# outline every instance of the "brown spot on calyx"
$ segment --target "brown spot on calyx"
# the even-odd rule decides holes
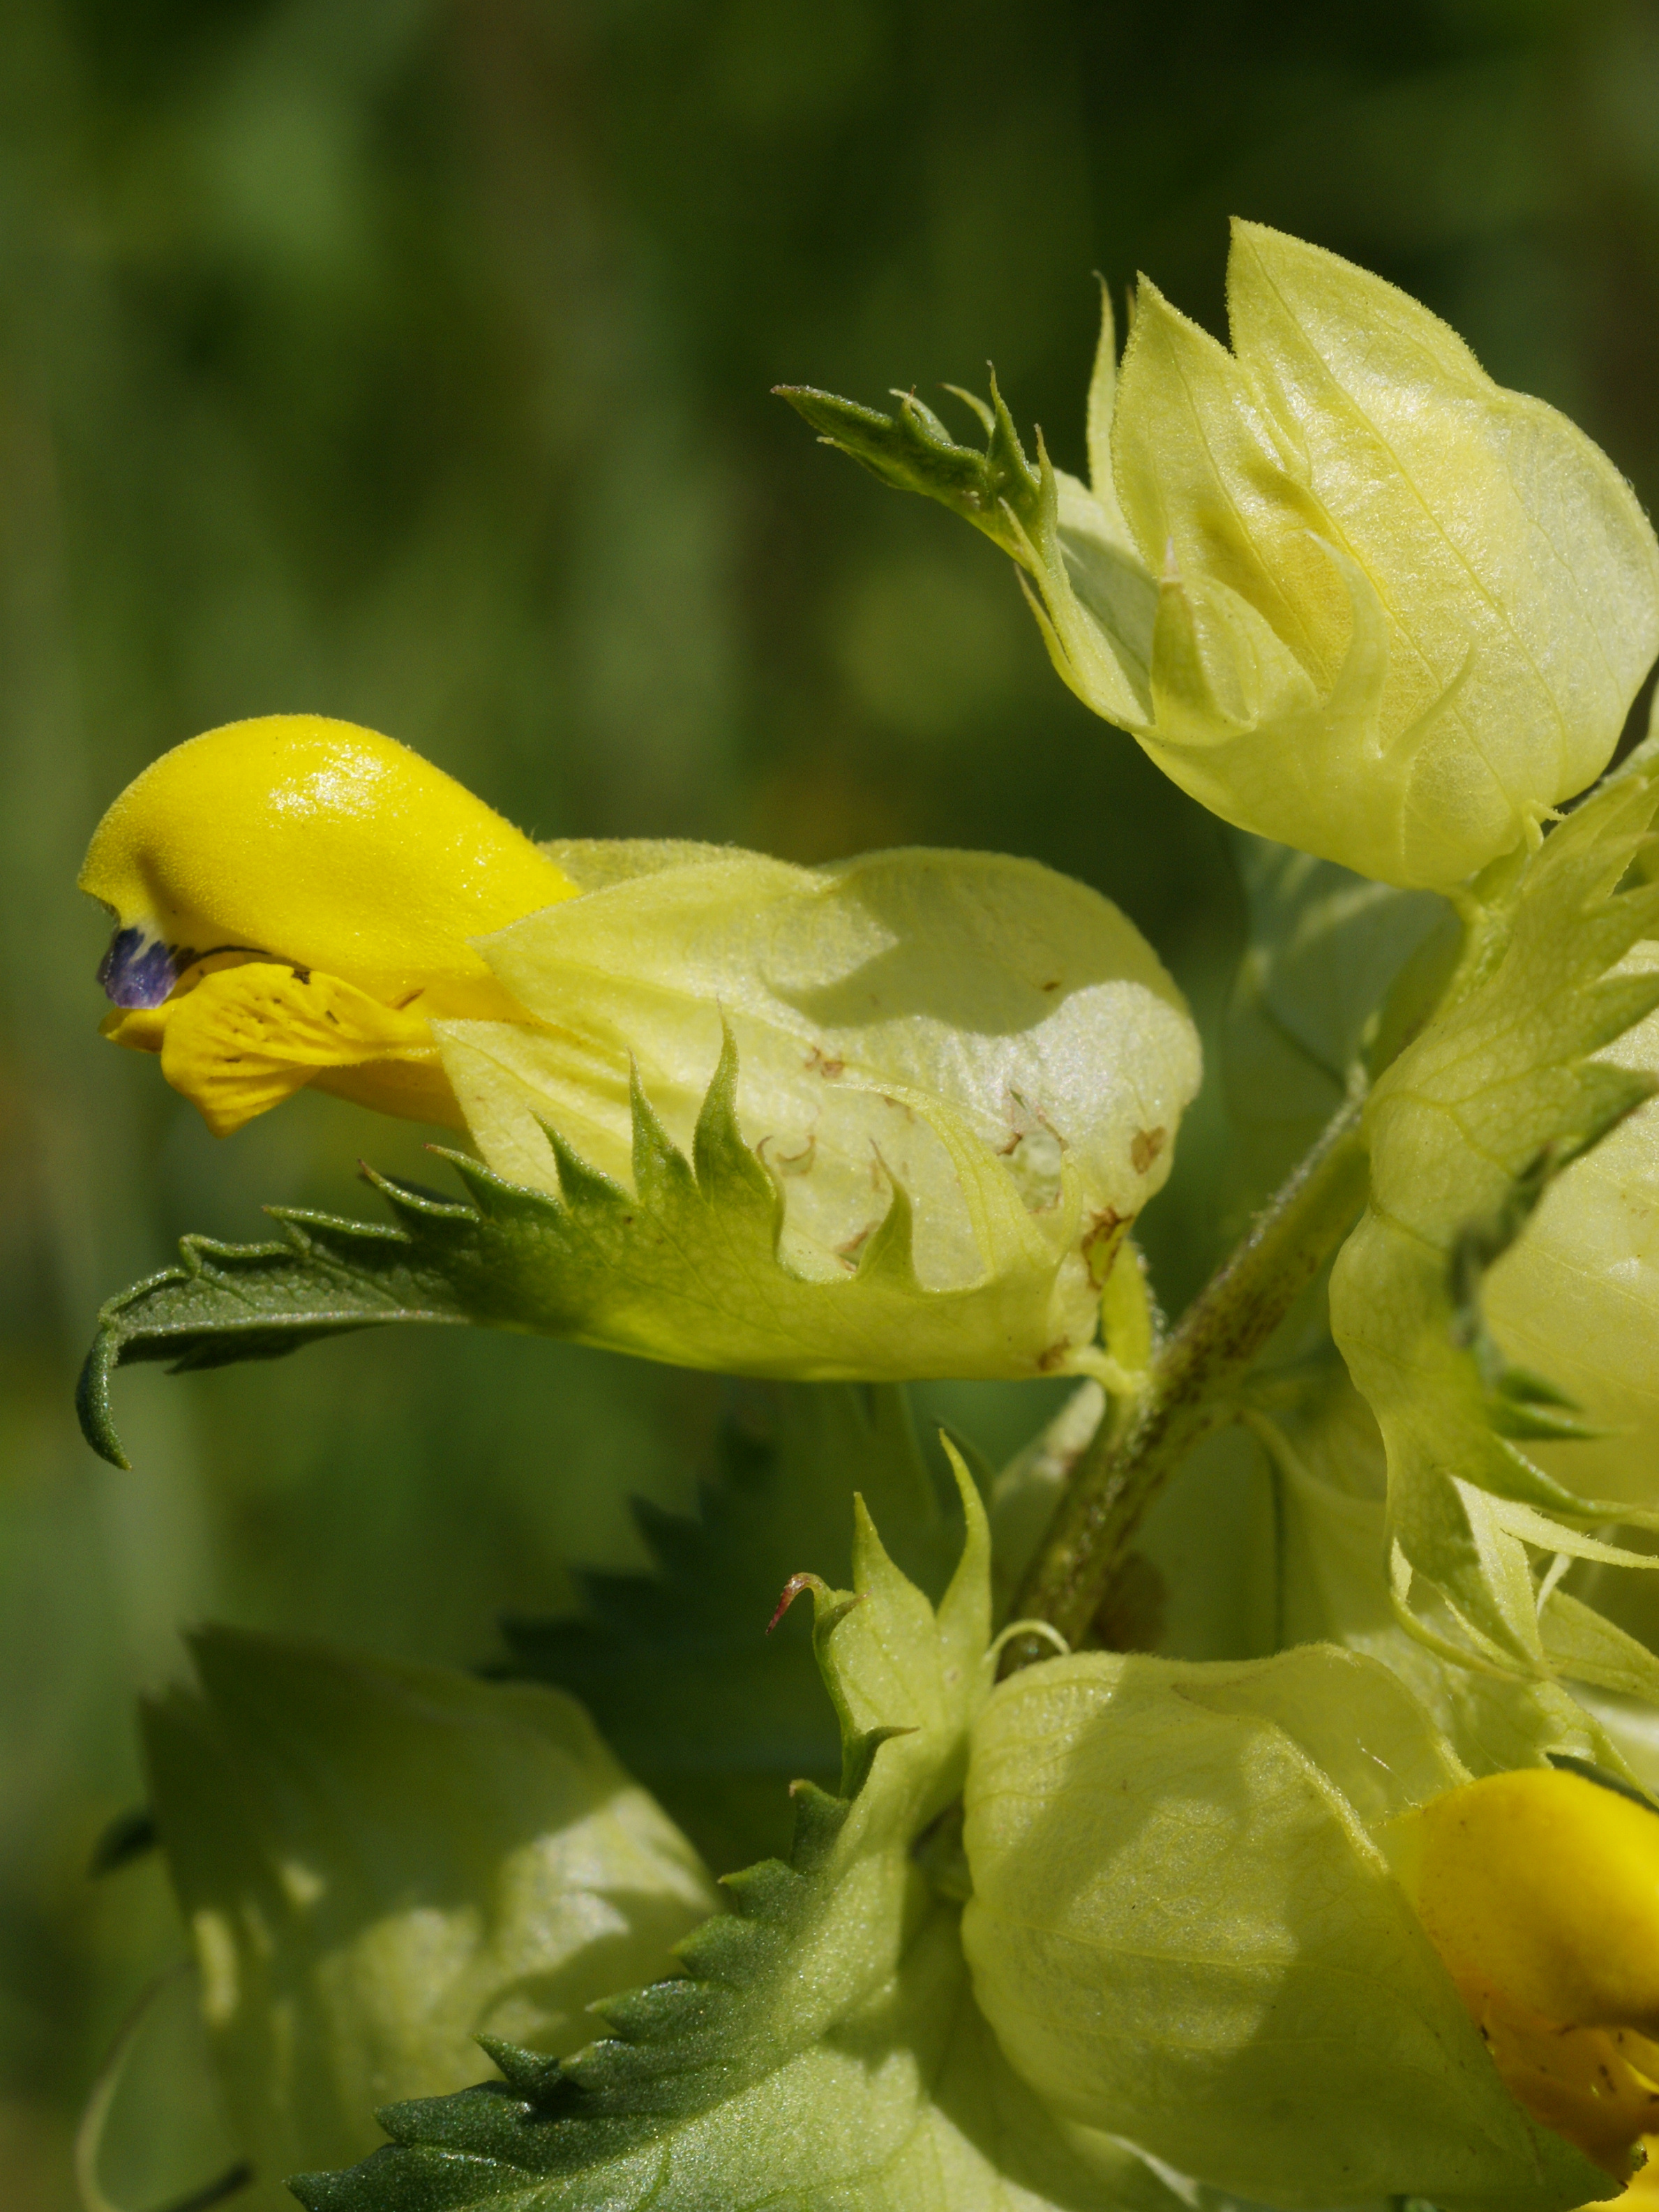
[[[1062,1153],[1070,1149],[1067,1139],[1055,1126],[1040,1103],[1035,1103],[1011,1087],[1006,1094],[1004,1110],[1010,1129],[1009,1139],[997,1151],[1000,1158],[1015,1153],[1021,1145],[1041,1130],[1053,1139]]]
[[[1063,1337],[1047,1347],[1037,1358],[1036,1365],[1039,1371],[1045,1374],[1055,1371],[1064,1361],[1071,1348],[1070,1339]]]
[[[1138,1130],[1131,1143],[1130,1156],[1133,1167],[1137,1174],[1145,1175],[1161,1154],[1168,1140],[1168,1130],[1161,1125],[1151,1130]]]
[[[851,1269],[855,1269],[861,1253],[879,1224],[873,1221],[866,1224],[850,1237],[834,1248],[836,1255]]]
[[[842,1058],[826,1056],[820,1047],[814,1045],[802,1066],[808,1072],[817,1072],[827,1080],[834,1080],[844,1073],[845,1063]]]
[[[809,1133],[805,1146],[795,1154],[787,1154],[775,1149],[775,1136],[769,1133],[760,1139],[755,1149],[757,1157],[776,1174],[781,1176],[799,1176],[809,1173],[814,1164],[817,1142],[816,1132]]]
[[[1119,1247],[1133,1218],[1108,1206],[1096,1212],[1081,1242],[1081,1249],[1092,1285],[1097,1291],[1103,1287],[1111,1270]]]

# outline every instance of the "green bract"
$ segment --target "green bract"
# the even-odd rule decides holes
[[[1067,2120],[1126,2138],[1204,2180],[1285,2206],[1328,2207],[1376,2196],[1424,2195],[1446,2212],[1559,2212],[1606,2192],[1606,2176],[1529,2118],[1507,2092],[1377,1844],[1386,1821],[1463,1779],[1461,1768],[1415,1702],[1383,1667],[1317,1645],[1254,1665],[1194,1665],[1091,1653],[1032,1667],[1000,1687],[975,1730],[966,1796],[966,1846],[975,1889],[963,1923],[976,1996],[1014,2068]]]
[[[374,2146],[374,2110],[386,2100],[454,2091],[478,2076],[481,2033],[562,2054],[589,2039],[592,2002],[669,1966],[671,1947],[716,1905],[717,1893],[690,1845],[609,1753],[574,1700],[539,1686],[491,1686],[445,1669],[379,1662],[222,1628],[194,1639],[201,1692],[176,1691],[147,1709],[145,1737],[158,1823],[197,1958],[204,2016],[228,2108],[255,2171],[262,2206],[292,2206],[282,2180],[299,2166],[345,2162]]]
[[[1134,2155],[1109,2143],[1079,2144],[1007,2067],[972,2002],[957,1935],[958,1905],[924,1873],[925,1838],[961,1788],[971,1725],[988,1692],[988,1546],[983,1510],[960,1476],[968,1532],[961,1561],[936,1611],[890,1563],[866,1514],[858,1513],[851,1591],[812,1584],[815,1650],[841,1726],[840,1790],[795,1784],[795,1837],[787,1863],[769,1860],[727,1880],[731,1905],[678,1948],[682,1976],[601,2006],[605,2037],[558,2064],[498,2043],[490,2049],[508,2080],[383,2113],[394,2142],[348,2173],[301,2175],[293,2186],[308,2212],[1175,2212],[1176,2201]]]
[[[1365,1109],[1370,1157],[1370,1206],[1336,1261],[1330,1291],[1331,1328],[1354,1379],[1376,1415],[1387,1449],[1394,1592],[1416,1626],[1463,1656],[1528,1675],[1560,1670],[1584,1680],[1651,1694],[1659,1674],[1650,1656],[1564,1591],[1540,1592],[1527,1549],[1616,1564],[1650,1565],[1588,1533],[1592,1523],[1622,1518],[1659,1526],[1659,1507],[1585,1495],[1549,1475],[1522,1447],[1580,1436],[1584,1426],[1558,1384],[1508,1363],[1488,1332],[1481,1305],[1483,1272],[1514,1243],[1550,1182],[1651,1094],[1653,1075],[1596,1056],[1649,1012],[1659,994],[1659,975],[1626,957],[1659,919],[1659,890],[1615,890],[1642,846],[1659,795],[1659,753],[1646,746],[1521,866],[1506,869],[1471,904],[1465,956],[1432,1019],[1385,1072]]]
[[[1557,803],[1588,786],[1609,759],[1632,698],[1659,647],[1659,546],[1628,487],[1598,449],[1553,408],[1495,386],[1455,332],[1394,287],[1321,249],[1242,222],[1235,226],[1229,272],[1230,353],[1142,282],[1121,372],[1108,312],[1088,411],[1091,486],[1025,457],[999,401],[986,457],[957,447],[913,398],[894,421],[810,392],[789,394],[813,425],[889,478],[945,500],[999,540],[1024,567],[1056,669],[1089,706],[1133,734],[1173,780],[1224,819],[1394,884],[1448,888],[1516,846]]]
[[[776,1384],[749,1387],[720,1433],[717,1470],[700,1485],[695,1518],[635,1503],[639,1528],[653,1557],[647,1574],[581,1574],[582,1610],[551,1619],[510,1617],[501,1624],[514,1672],[552,1683],[580,1698],[615,1752],[694,1841],[717,1873],[787,1850],[791,1826],[789,1784],[804,1778],[829,1786],[840,1771],[840,1741],[810,1639],[793,1619],[763,1634],[779,1594],[805,1559],[836,1585],[850,1581],[854,1493],[861,1498],[891,1558],[930,1599],[944,1591],[960,1551],[959,1533],[922,1458],[902,1386]]]
[[[1337,1362],[1261,1395],[1275,1401],[1272,1415],[1257,1409],[1251,1422],[1268,1452],[1279,1641],[1287,1646],[1328,1639],[1379,1660],[1404,1681],[1430,1714],[1462,1764],[1476,1777],[1567,1757],[1632,1779],[1626,1743],[1560,1682],[1464,1665],[1409,1632],[1393,1607],[1386,1573],[1388,1515],[1385,1454],[1376,1422]],[[1553,1626],[1565,1595],[1558,1589],[1548,1601]]]

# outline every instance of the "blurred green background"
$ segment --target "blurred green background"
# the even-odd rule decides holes
[[[708,1451],[721,1386],[562,1347],[456,1335],[348,1339],[264,1370],[120,1384],[133,1473],[101,1467],[77,1438],[70,1390],[100,1299],[167,1261],[181,1231],[252,1237],[264,1200],[356,1206],[356,1157],[420,1173],[419,1135],[308,1096],[219,1146],[148,1062],[97,1039],[100,917],[71,886],[99,811],[158,750],[239,715],[307,708],[366,721],[418,746],[534,831],[732,838],[810,862],[882,842],[984,844],[1036,854],[1114,895],[1154,939],[1212,1024],[1240,927],[1222,835],[1058,685],[1002,556],[935,510],[895,496],[814,443],[768,387],[806,380],[873,402],[892,384],[980,383],[989,355],[1015,412],[1077,467],[1098,270],[1119,287],[1139,267],[1217,328],[1228,211],[1277,222],[1381,269],[1448,315],[1498,377],[1566,407],[1659,499],[1659,11],[1636,0],[15,0],[0,13],[0,2196],[16,2212],[68,2207],[73,2117],[123,2009],[179,1942],[153,1863],[90,1883],[85,1862],[103,1823],[138,1796],[131,1700],[176,1664],[176,1624],[208,1616],[336,1633],[385,1650],[471,1662],[491,1650],[495,1613],[562,1603],[570,1559],[631,1559],[628,1493],[684,1502]],[[1213,1256],[1227,1138],[1212,1102],[1189,1121],[1176,1185],[1146,1224],[1166,1303],[1178,1304]],[[210,2153],[172,2121],[158,2076],[152,2140],[112,2143],[110,2172],[137,2212],[184,2191]],[[995,1457],[1020,1440],[1042,1393],[933,1391]]]

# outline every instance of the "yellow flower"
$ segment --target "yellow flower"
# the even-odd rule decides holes
[[[1528,2110],[1622,2180],[1644,2136],[1659,2126],[1659,1814],[1571,1772],[1524,1769],[1489,1777],[1436,1797],[1399,1824],[1398,1872],[1504,2081]]]
[[[1098,894],[1030,861],[998,855],[900,850],[811,870],[726,848],[648,841],[569,841],[539,849],[448,778],[384,737],[310,717],[234,724],[176,749],[141,775],[98,827],[81,881],[118,922],[101,975],[116,1009],[104,1026],[118,1042],[161,1053],[164,1073],[222,1134],[312,1082],[368,1105],[461,1128],[495,1177],[544,1200],[541,1241],[513,1281],[525,1325],[728,1371],[832,1375],[1094,1372],[1101,1288],[1135,1216],[1168,1176],[1179,1121],[1200,1079],[1199,1040],[1179,993],[1134,926]]]
[[[532,842],[444,773],[389,738],[341,721],[295,714],[250,720],[210,732],[166,753],[124,791],[97,826],[79,882],[115,916],[116,931],[99,974],[114,1008],[103,1029],[118,1044],[160,1054],[166,1079],[195,1103],[216,1134],[227,1134],[309,1082],[383,1111],[463,1126],[429,1024],[433,1018],[512,1019],[520,1011],[471,940],[575,894],[576,887]]]

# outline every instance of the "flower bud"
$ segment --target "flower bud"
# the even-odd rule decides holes
[[[1446,2211],[1550,2212],[1606,2194],[1605,2176],[1555,2135],[1534,2124],[1504,2086],[1381,1848],[1391,1822],[1462,1784],[1462,1771],[1408,1691],[1377,1662],[1317,1644],[1244,1665],[1186,1664],[1090,1652],[1032,1666],[1000,1686],[975,1729],[966,1792],[965,1844],[974,1888],[962,1925],[976,1996],[1013,2067],[1062,2119],[1128,2141],[1200,2182],[1283,2206],[1326,2207],[1377,2197],[1425,2197]]]
[[[1393,286],[1327,252],[1253,223],[1235,223],[1229,270],[1230,351],[1141,281],[1121,371],[1108,301],[1088,408],[1089,484],[1026,456],[994,382],[984,453],[958,444],[912,393],[891,418],[806,387],[782,389],[811,424],[889,483],[940,499],[1014,556],[1058,672],[1092,710],[1129,732],[1180,787],[1230,823],[1395,884],[1449,890],[1530,837],[1555,805],[1589,786],[1610,759],[1632,698],[1659,650],[1659,544],[1629,487],[1595,446],[1549,405],[1498,386],[1449,327]]]
[[[532,842],[448,776],[396,742],[343,722],[297,714],[234,723],[173,748],[148,768],[109,808],[93,835],[79,885],[112,911],[117,928],[98,975],[115,1009],[104,1032],[123,1045],[160,1052],[166,1078],[195,1101],[215,1133],[224,1135],[310,1081],[375,1108],[459,1126],[428,1023],[438,1016],[509,1017],[516,1011],[471,940],[530,911],[574,896],[574,887]]]
[[[1115,507],[1159,594],[1140,664],[1125,669],[1144,706],[1127,724],[1176,781],[1228,821],[1392,883],[1445,889],[1514,847],[1559,803],[1590,784],[1609,760],[1631,702],[1659,649],[1659,546],[1630,489],[1595,446],[1553,408],[1496,386],[1449,326],[1389,283],[1318,248],[1243,222],[1235,226],[1228,285],[1231,353],[1143,283],[1120,378],[1109,447]]]
[[[593,2039],[591,2002],[672,1971],[670,1948],[719,1904],[690,1844],[614,1761],[574,1700],[542,1686],[490,1685],[442,1668],[379,1662],[315,1645],[216,1627],[194,1639],[201,1692],[176,1690],[147,1708],[143,1729],[158,1825],[198,1961],[204,2016],[227,2105],[267,2205],[286,2204],[285,2176],[363,2157],[381,2140],[373,2113],[388,2102],[459,2090],[487,2073],[479,2033],[563,2057]]]
[[[1659,548],[1630,488],[1584,434],[1545,404],[1496,386],[1454,331],[1389,283],[1257,223],[1238,223],[1227,270],[1231,353],[1144,284],[1121,372],[1110,452],[1118,502],[1145,565],[1162,580],[1143,680],[1149,709],[1135,732],[1167,774],[1225,819],[1389,882],[1445,890],[1506,852],[1607,767],[1632,700],[1659,649]]]

